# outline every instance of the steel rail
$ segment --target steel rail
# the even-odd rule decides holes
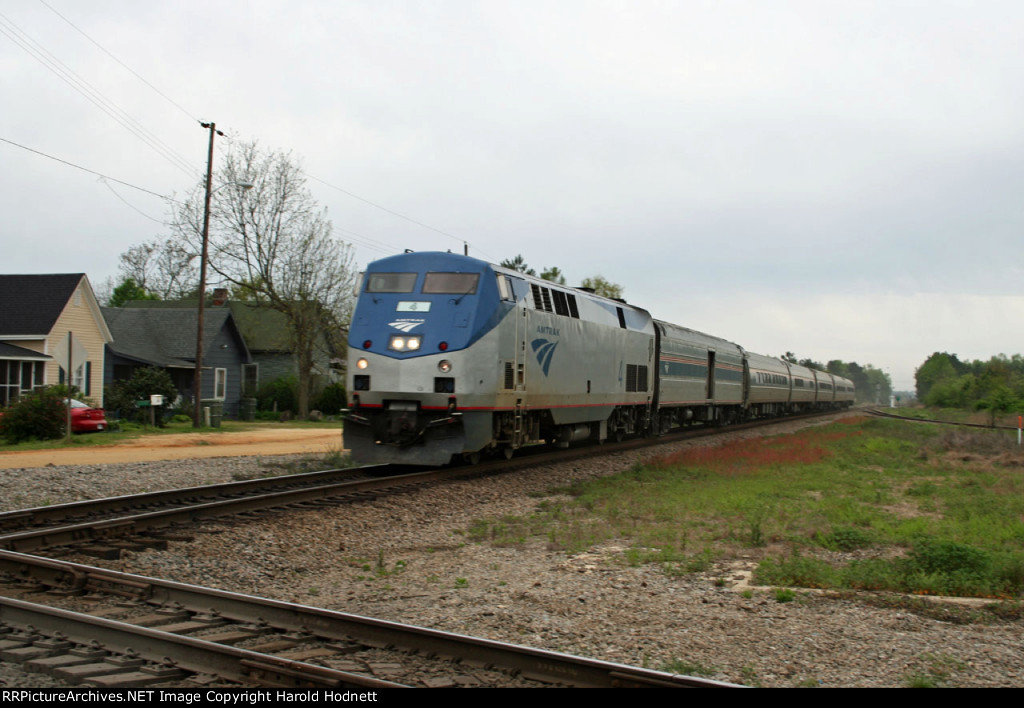
[[[977,428],[987,430],[994,430],[1017,431],[1018,427],[1014,426],[997,425],[999,426],[976,423],[936,420],[917,418],[889,413],[876,409],[864,409],[864,412],[879,417],[914,422]]]
[[[154,678],[160,677],[162,669],[168,681],[181,676],[175,669],[196,673],[212,673],[228,680],[276,687],[375,688],[400,688],[404,685],[328,668],[186,636],[10,598],[0,597],[0,621],[12,627],[20,627],[78,645],[97,647],[115,654],[126,655],[148,662],[152,665]],[[123,680],[118,674],[113,681]]]
[[[113,538],[149,532],[177,524],[194,523],[199,520],[307,503],[343,496],[364,494],[447,477],[467,474],[465,469],[445,469],[374,479],[343,482],[213,501],[108,519],[43,529],[36,529],[0,535],[0,549],[25,552],[38,551],[45,548],[88,542],[108,541]]]
[[[334,611],[214,589],[4,551],[0,551],[0,569],[21,580],[31,580],[65,590],[103,592],[141,599],[149,604],[211,614],[242,623],[262,623],[279,630],[306,632],[327,640],[354,641],[373,647],[397,647],[403,651],[453,658],[472,666],[495,668],[537,681],[585,687],[727,687],[733,685],[706,679],[684,676],[424,628]]]
[[[382,470],[385,465],[372,465],[364,467],[337,469],[230,482],[212,485],[198,486],[89,500],[4,512],[0,512],[0,529],[23,528],[64,521],[69,518],[91,516],[120,512],[134,508],[190,503],[200,499],[242,495],[283,486],[313,486],[345,476],[373,470]]]

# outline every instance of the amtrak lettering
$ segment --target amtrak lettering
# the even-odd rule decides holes
[[[537,326],[537,334],[543,334],[551,336],[560,336],[560,332],[558,328],[547,326]]]

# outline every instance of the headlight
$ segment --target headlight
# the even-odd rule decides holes
[[[421,347],[422,336],[393,335],[389,342],[389,349],[400,352],[405,351],[416,351]]]
[[[361,358],[357,361],[356,365],[358,369],[364,370],[368,368],[368,362],[365,358]]]
[[[443,373],[448,373],[452,370],[452,365],[450,361],[446,360],[442,360],[438,365],[439,371]]]

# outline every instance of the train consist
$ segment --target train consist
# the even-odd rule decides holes
[[[693,422],[724,423],[811,410],[852,406],[855,394],[851,380],[748,351],[734,343],[652,318],[646,310],[584,290],[559,285],[462,255],[424,252],[394,256],[371,263],[362,280],[349,335],[349,408],[345,415],[345,442],[356,461],[440,465],[459,455],[474,460],[487,453],[510,455],[523,445],[543,441],[566,445],[575,441],[660,433]]]

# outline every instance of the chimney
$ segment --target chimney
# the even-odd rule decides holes
[[[212,300],[212,306],[223,306],[226,304],[228,297],[228,290],[225,288],[217,288],[213,291]]]

